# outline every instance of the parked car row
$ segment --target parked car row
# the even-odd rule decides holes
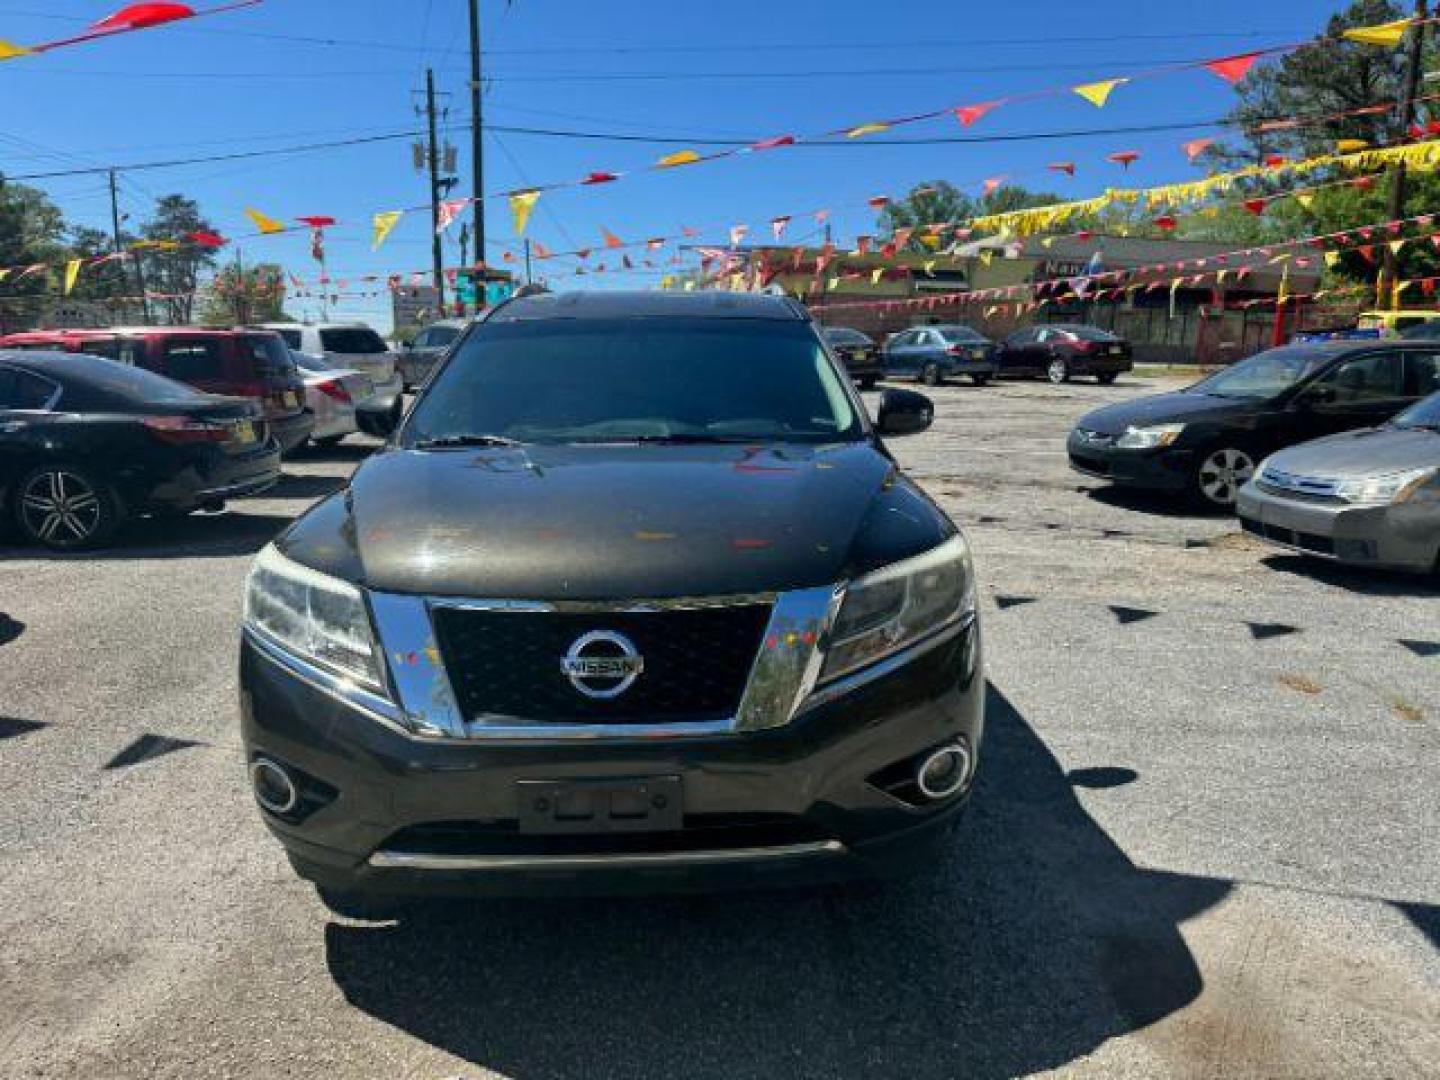
[[[998,377],[1043,378],[1060,385],[1077,376],[1091,376],[1106,386],[1133,367],[1133,350],[1129,343],[1107,330],[1076,324],[1058,324],[1022,328],[997,344],[969,326],[955,324],[917,327],[891,335],[881,347],[855,329],[831,327],[822,331],[826,341],[862,389],[871,389],[880,377],[909,378],[935,387],[954,377],[967,377],[979,387]]]
[[[1124,486],[1187,496],[1213,509],[1237,509],[1244,529],[1278,546],[1355,564],[1424,571],[1440,570],[1440,341],[1379,339],[1292,344],[1256,355],[1179,392],[1148,396],[1096,410],[1082,417],[1068,436],[1068,456],[1074,470]]]
[[[138,367],[75,351],[0,351],[0,510],[27,540],[58,550],[83,549],[104,543],[127,517],[137,515],[180,516],[199,509],[218,509],[227,499],[262,492],[279,480],[281,443],[258,399],[211,395]]]

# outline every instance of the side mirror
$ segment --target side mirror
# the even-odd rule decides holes
[[[882,436],[900,436],[918,433],[927,430],[933,422],[934,406],[930,398],[917,392],[899,389],[887,389],[882,393],[876,420],[876,429]]]

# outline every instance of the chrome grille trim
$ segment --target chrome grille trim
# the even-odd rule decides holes
[[[1310,498],[1335,499],[1340,480],[1289,473],[1273,467],[1264,468],[1258,480],[1259,485],[1275,494],[1292,494]]]
[[[455,855],[377,850],[368,859],[369,866],[386,869],[451,871],[509,871],[659,868],[771,861],[844,855],[848,850],[840,841],[828,840],[777,846],[664,852],[534,855]]]

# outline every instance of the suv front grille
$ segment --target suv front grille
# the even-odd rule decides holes
[[[768,602],[730,606],[638,611],[569,612],[436,608],[432,614],[440,648],[461,713],[470,721],[609,724],[718,721],[734,715],[738,708],[771,611]],[[562,668],[562,660],[577,640],[594,631],[623,635],[643,660],[643,669],[628,688],[609,700],[589,697],[579,691]],[[589,685],[607,688],[615,683],[591,678]]]

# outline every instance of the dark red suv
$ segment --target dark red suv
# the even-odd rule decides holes
[[[57,350],[95,355],[143,368],[210,393],[254,399],[262,406],[266,423],[284,454],[306,443],[313,426],[313,416],[306,410],[304,385],[281,338],[275,332],[202,329],[185,327],[143,328],[33,331],[0,337],[0,348],[22,350]]]

